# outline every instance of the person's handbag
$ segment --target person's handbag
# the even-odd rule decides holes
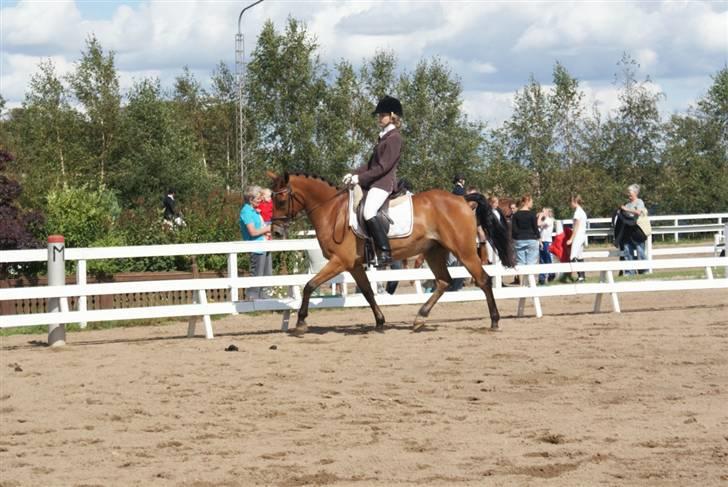
[[[648,217],[648,213],[647,209],[644,209],[637,219],[637,225],[642,231],[645,237],[649,237],[652,233],[650,221]]]

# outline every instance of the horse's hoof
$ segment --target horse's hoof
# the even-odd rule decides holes
[[[499,325],[497,321],[493,321],[491,324],[490,331],[495,332],[501,331],[499,327]]]
[[[304,335],[308,330],[308,326],[304,324],[302,325],[298,325],[289,332],[293,336],[300,337]]]
[[[413,332],[417,332],[422,331],[425,327],[426,324],[424,319],[416,319],[413,325]]]
[[[376,322],[374,330],[381,333],[385,332],[384,331],[384,326],[385,322],[383,321],[381,322]]]

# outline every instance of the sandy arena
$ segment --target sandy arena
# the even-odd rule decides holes
[[[623,314],[589,314],[594,297],[543,299],[545,318],[514,318],[516,301],[500,301],[503,332],[487,333],[485,303],[441,304],[434,308],[427,332],[414,334],[409,330],[416,306],[384,307],[390,328],[383,334],[373,332],[370,310],[312,311],[309,321],[313,332],[300,339],[279,332],[280,315],[238,316],[215,321],[216,340],[186,339],[186,323],[69,334],[69,345],[58,350],[36,345],[45,335],[2,337],[0,352],[0,486],[164,486],[197,487],[265,485],[275,486],[458,485],[675,485],[726,485],[728,481],[728,293],[722,290],[621,296]],[[233,343],[239,352],[223,351]]]

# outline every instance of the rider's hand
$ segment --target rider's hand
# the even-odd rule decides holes
[[[358,175],[353,175],[351,178],[350,182],[352,185],[356,185],[359,184],[359,180]]]
[[[342,182],[345,186],[346,185],[350,184],[351,181],[353,176],[351,173],[348,173],[343,177]]]

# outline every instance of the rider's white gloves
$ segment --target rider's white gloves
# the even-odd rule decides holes
[[[349,173],[344,176],[342,181],[344,185],[355,185],[359,183],[358,175],[353,175]]]

